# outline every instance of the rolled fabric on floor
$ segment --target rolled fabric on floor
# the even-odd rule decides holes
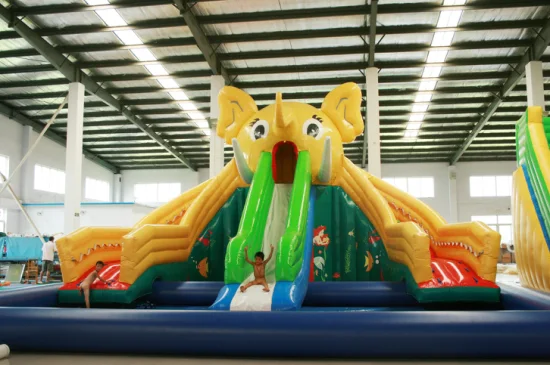
[[[9,357],[10,351],[9,346],[5,344],[1,344],[0,347],[0,360],[5,359],[8,357]]]

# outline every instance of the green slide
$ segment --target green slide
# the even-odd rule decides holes
[[[237,234],[230,243],[227,249],[225,260],[225,284],[240,284],[252,273],[252,267],[245,263],[244,248],[248,247],[250,252],[254,253],[262,250],[262,243],[265,229],[268,218],[274,187],[274,182],[272,176],[272,168],[271,153],[263,152],[262,154],[250,188]]]

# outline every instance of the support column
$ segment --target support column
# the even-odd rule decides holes
[[[20,177],[20,191],[19,195],[23,202],[27,202],[29,199],[33,189],[34,181],[33,166],[30,162],[26,161],[21,168]],[[31,126],[23,126],[23,133],[21,146],[22,148],[21,152],[21,156],[25,156],[32,144],[33,130]]]
[[[456,166],[452,165],[454,166],[449,166],[448,170],[449,188],[449,223],[458,223],[458,202],[456,174]]]
[[[76,82],[69,84],[68,110],[67,125],[67,141],[66,156],[65,179],[64,230],[64,234],[69,234],[80,227],[80,210],[82,187],[82,160],[83,156],[82,151],[83,129],[84,103],[85,88],[83,84]]]
[[[366,78],[367,121],[366,122],[367,126],[368,152],[368,172],[377,177],[381,177],[381,164],[380,129],[379,106],[378,75],[378,68],[374,67],[368,67],[365,72]]]
[[[209,176],[212,178],[218,175],[224,167],[224,140],[217,135],[216,132],[217,121],[219,116],[218,94],[225,84],[224,78],[220,75],[211,76],[210,101],[210,126],[211,130],[210,141],[210,161]]]
[[[530,61],[526,66],[526,76],[527,98],[528,106],[541,106],[543,110],[545,110],[544,95],[543,73],[542,62],[540,61]]]
[[[122,186],[122,175],[120,174],[114,174],[113,195],[113,202],[122,202],[123,197]]]

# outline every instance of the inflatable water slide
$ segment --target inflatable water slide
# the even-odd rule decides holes
[[[283,101],[281,94],[277,93],[275,103],[259,110],[251,96],[235,87],[225,87],[219,94],[220,114],[216,133],[233,146],[235,157],[218,175],[152,212],[132,228],[85,227],[58,241],[64,284],[57,295],[60,303],[82,303],[76,287],[100,259],[108,264],[101,274],[104,279],[113,280],[112,284],[93,283],[91,298],[92,303],[131,303],[151,292],[154,281],[224,281],[225,285],[211,308],[221,310],[295,310],[300,308],[310,281],[405,281],[409,293],[421,303],[467,301],[495,302],[499,300],[500,290],[495,282],[500,235],[479,222],[449,224],[425,204],[359,168],[344,156],[343,146],[363,133],[364,125],[361,115],[361,90],[355,83],[346,83],[328,93],[320,109],[301,103]],[[246,263],[244,251],[247,247],[250,260],[258,250],[270,255],[272,245],[274,254],[266,266],[266,276],[270,290],[267,294],[260,286],[253,286],[243,293],[238,288],[253,279],[251,264]]]
[[[514,227],[514,243],[519,277],[523,286],[543,291],[550,292],[550,197],[549,193],[550,179],[550,117],[544,116],[542,107],[529,107],[523,116],[516,124],[516,149],[518,168],[514,173],[512,206]]]

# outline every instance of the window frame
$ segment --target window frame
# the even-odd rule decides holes
[[[134,184],[134,201],[138,203],[166,203],[181,195],[182,184],[179,182],[160,182],[158,183],[138,183]],[[154,185],[155,189],[154,199],[150,199],[148,198],[143,200],[139,199],[136,190],[139,185],[144,189],[153,189]],[[163,199],[159,198],[170,188],[170,184],[174,188],[177,186],[177,193],[173,194],[173,196],[167,195],[167,199]]]
[[[109,182],[104,180],[97,179],[90,177],[85,177],[84,191],[85,189],[84,195],[85,199],[107,202],[111,201],[111,196],[110,198],[111,190],[111,186]],[[106,188],[105,197],[97,195],[92,195],[91,192],[97,192],[93,188],[95,184],[104,185]]]
[[[398,189],[403,191],[412,196],[419,199],[431,199],[435,198],[435,178],[432,176],[414,176],[410,177],[385,177],[381,179]],[[419,184],[420,188],[420,193],[411,192],[411,181],[414,181],[414,184]],[[430,186],[430,191],[426,194],[423,189],[427,186]],[[424,179],[431,181],[428,185],[426,185]]]
[[[64,195],[66,191],[65,181],[66,175],[65,171],[50,167],[39,164],[35,164],[34,171],[34,177],[33,186],[34,190],[57,194]],[[47,172],[49,176],[43,179],[44,180],[50,183],[48,186],[36,182],[42,182],[42,178],[40,181],[38,178],[41,173],[39,173],[40,169],[43,169],[43,172]],[[62,174],[61,180],[56,177],[51,177],[52,173],[55,174]],[[56,180],[56,182],[52,184],[51,183],[52,178]],[[54,187],[60,187],[58,190]],[[52,185],[54,188],[51,188]]]
[[[502,198],[511,197],[512,189],[512,175],[471,175],[469,178],[469,194],[471,198]],[[492,186],[488,186],[489,180],[491,180]],[[505,186],[501,185],[505,182]],[[487,191],[491,191],[488,194]]]

